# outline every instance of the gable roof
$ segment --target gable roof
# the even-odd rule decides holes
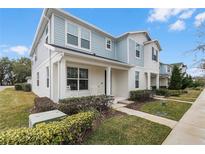
[[[158,40],[152,40],[144,42],[145,45],[151,43],[155,43],[161,52],[162,49]]]
[[[114,36],[92,24],[88,23],[88,22],[81,19],[67,12],[62,9],[52,8],[45,8],[41,16],[40,21],[37,28],[32,44],[32,46],[30,52],[30,57],[34,52],[34,50],[39,40],[42,35],[45,28],[48,22],[48,21],[52,14],[53,13],[60,15],[66,18],[72,19],[72,20],[76,21],[85,26],[93,29],[111,38],[116,40],[129,35],[130,34],[135,34],[144,33],[148,40],[148,42],[152,40],[148,32],[144,31],[139,31],[127,32],[117,37]],[[161,48],[158,41],[158,45],[160,48],[161,51]]]

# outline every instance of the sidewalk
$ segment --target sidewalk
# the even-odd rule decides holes
[[[200,95],[193,104],[190,109],[189,109],[171,132],[163,143],[164,144],[172,145],[195,144],[205,144],[205,88]]]
[[[177,123],[178,122],[170,119],[169,119],[157,116],[143,112],[131,109],[124,107],[127,105],[125,104],[115,104],[111,106],[113,107],[112,108],[118,111],[123,112],[127,114],[132,115],[146,119],[151,121],[154,122],[167,126],[171,128],[174,128]]]

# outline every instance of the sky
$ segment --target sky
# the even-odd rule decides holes
[[[188,51],[192,50],[197,44],[197,29],[204,23],[205,25],[205,9],[63,9],[66,11],[94,25],[115,36],[119,36],[123,33],[130,31],[139,31],[143,30],[148,31],[152,39],[156,39],[160,42],[162,49],[160,56],[160,61],[164,63],[173,63],[182,62],[187,65],[189,69],[188,72],[193,75],[200,75],[201,71],[195,68],[193,64],[203,56],[204,58],[205,55],[201,54],[194,55]],[[32,43],[43,9],[0,9],[0,57],[6,56],[10,58],[18,58],[24,56],[28,57]]]

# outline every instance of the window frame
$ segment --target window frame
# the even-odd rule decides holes
[[[69,78],[71,80],[77,80],[77,89],[73,90],[69,89],[69,90],[74,91],[88,91],[89,89],[89,70],[88,68],[75,66],[68,66],[66,67],[68,72],[68,68],[76,68],[77,70],[77,78],[70,78],[66,77],[67,80],[65,81],[67,82],[66,85],[68,89],[68,82]],[[87,89],[80,89],[80,80],[87,80],[88,84]],[[87,75],[88,77],[86,78],[80,78],[80,69],[86,69],[88,74]]]
[[[66,20],[65,25],[65,45],[68,46],[75,47],[73,48],[83,49],[83,50],[91,52],[91,43],[92,45],[91,40],[92,40],[91,35],[92,37],[91,32],[91,30],[83,27],[77,24],[70,21]],[[69,33],[68,30],[68,24],[69,24],[73,25],[77,27],[77,36],[75,37],[78,37],[78,45],[74,45],[67,42],[67,34],[69,34],[75,36],[75,35]],[[89,49],[81,47],[81,39],[83,39],[82,37],[81,34],[81,29],[84,29],[88,31],[90,35],[90,40],[88,40],[86,41],[89,41],[89,47],[90,47]],[[83,40],[85,40],[87,39],[85,39]]]
[[[140,46],[140,44],[136,42],[135,43],[135,56],[137,59],[141,59],[141,51],[137,49],[137,45]],[[136,56],[136,52],[138,51],[139,53],[139,57]]]
[[[37,75],[37,87],[39,87],[40,83],[39,78],[40,80],[40,73],[38,71],[36,75]]]
[[[107,50],[111,51],[112,49],[112,40],[110,38],[106,38],[105,41],[106,50]],[[107,48],[108,41],[110,41],[110,48]]]
[[[49,70],[49,66],[47,66],[46,69],[46,87],[49,88],[50,86],[49,82],[50,82],[49,76],[50,74]]]
[[[158,50],[156,50],[153,46],[152,48],[152,60],[158,62]]]

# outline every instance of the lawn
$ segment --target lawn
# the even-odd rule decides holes
[[[10,128],[27,127],[28,125],[28,121],[29,111],[33,106],[35,96],[33,93],[29,92],[16,91],[12,88],[8,88],[0,92],[0,131],[5,130]]]
[[[92,132],[90,136],[88,136],[88,137],[84,143],[85,144],[110,145],[143,145],[147,144],[150,145],[154,144],[155,145],[162,144],[162,143],[170,132],[171,130],[169,127],[152,122],[145,119],[134,116],[125,115],[121,115],[119,116],[115,116],[107,119],[103,121],[101,125]]]
[[[178,102],[174,101],[168,101],[156,100],[154,101],[142,104],[139,108],[138,110],[155,115],[163,117],[177,121],[179,121],[184,114],[191,106],[191,104],[187,103]]]
[[[174,99],[186,101],[194,102],[198,96],[199,96],[202,91],[200,90],[193,90],[189,89],[188,91],[187,89],[188,93],[182,94],[178,97],[172,97],[174,96],[170,97],[168,98]]]

